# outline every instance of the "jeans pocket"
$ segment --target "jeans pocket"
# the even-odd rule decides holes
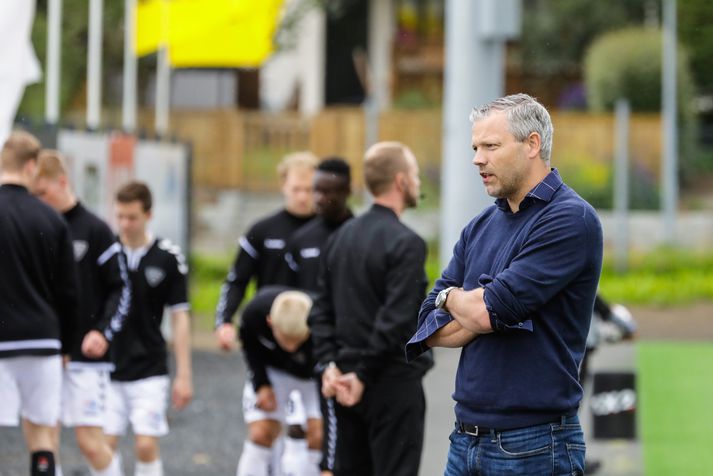
[[[500,432],[497,436],[497,440],[498,448],[503,455],[515,458],[520,458],[545,454],[552,451],[552,441],[550,433],[528,433],[512,435],[505,435]]]
[[[511,432],[499,433],[489,446],[492,448],[492,452],[488,451],[482,452],[480,460],[482,474],[515,474],[544,476],[553,474],[554,462],[554,455],[551,434],[548,427],[547,431],[535,430],[537,431]]]
[[[567,454],[568,454],[571,471],[571,476],[584,476],[584,465],[586,449],[586,446],[584,445],[572,443],[566,443]]]

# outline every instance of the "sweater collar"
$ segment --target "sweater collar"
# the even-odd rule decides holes
[[[542,201],[547,203],[551,201],[555,193],[563,183],[561,176],[556,168],[552,168],[551,170],[542,181],[537,184],[525,197],[520,205],[521,210],[528,207],[536,200]],[[510,211],[510,208],[506,198],[498,198],[495,202],[499,209],[506,211]]]

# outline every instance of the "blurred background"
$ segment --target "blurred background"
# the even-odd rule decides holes
[[[706,0],[190,0],[4,0],[0,5],[0,31],[6,32],[0,54],[0,137],[14,124],[36,132],[46,145],[68,153],[80,197],[111,222],[111,191],[130,176],[147,180],[158,194],[155,228],[190,251],[192,292],[197,348],[212,348],[212,314],[239,237],[252,222],[281,205],[275,167],[284,154],[297,150],[344,157],[353,166],[355,210],[369,203],[360,173],[364,148],[377,140],[399,140],[411,147],[420,163],[425,199],[406,219],[430,244],[428,275],[435,280],[464,223],[493,201],[484,195],[471,164],[469,109],[501,95],[522,92],[535,96],[550,110],[555,127],[553,160],[566,182],[597,208],[605,229],[605,264],[600,290],[606,300],[628,306],[638,324],[636,340],[601,346],[594,358],[594,373],[631,375],[634,402],[616,406],[617,388],[607,389],[611,409],[587,414],[592,454],[603,461],[602,474],[711,474],[713,434],[713,345],[713,4]],[[452,421],[451,403],[443,388],[452,388],[456,352],[443,353],[431,382],[429,419]],[[425,456],[424,474],[440,474],[447,428],[442,422],[426,435],[436,450]],[[631,419],[619,432],[594,434],[596,417],[621,415]],[[204,465],[212,459],[208,450],[181,466],[190,474],[218,474]]]

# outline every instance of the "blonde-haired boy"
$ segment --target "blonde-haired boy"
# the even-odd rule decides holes
[[[299,391],[307,421],[306,441],[300,442],[309,449],[286,447],[282,459],[282,467],[288,467],[296,474],[307,476],[318,475],[321,455],[322,425],[317,384],[313,377],[312,348],[307,320],[312,304],[311,298],[304,292],[292,290],[283,286],[267,286],[259,291],[243,312],[240,327],[240,336],[251,379],[246,381],[243,396],[243,410],[250,437],[245,441],[236,476],[266,476],[270,465],[272,448],[286,422],[290,392]]]

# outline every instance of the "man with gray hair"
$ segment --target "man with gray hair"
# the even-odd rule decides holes
[[[472,111],[473,162],[489,195],[496,198],[496,204],[484,210],[466,226],[454,248],[453,257],[421,307],[418,330],[406,346],[407,358],[412,359],[430,347],[462,348],[454,393],[456,418],[445,475],[540,474],[583,475],[585,446],[577,412],[583,394],[578,377],[602,264],[602,229],[594,209],[563,182],[556,169],[549,168],[553,130],[548,111],[530,95],[518,94],[498,99]]]

